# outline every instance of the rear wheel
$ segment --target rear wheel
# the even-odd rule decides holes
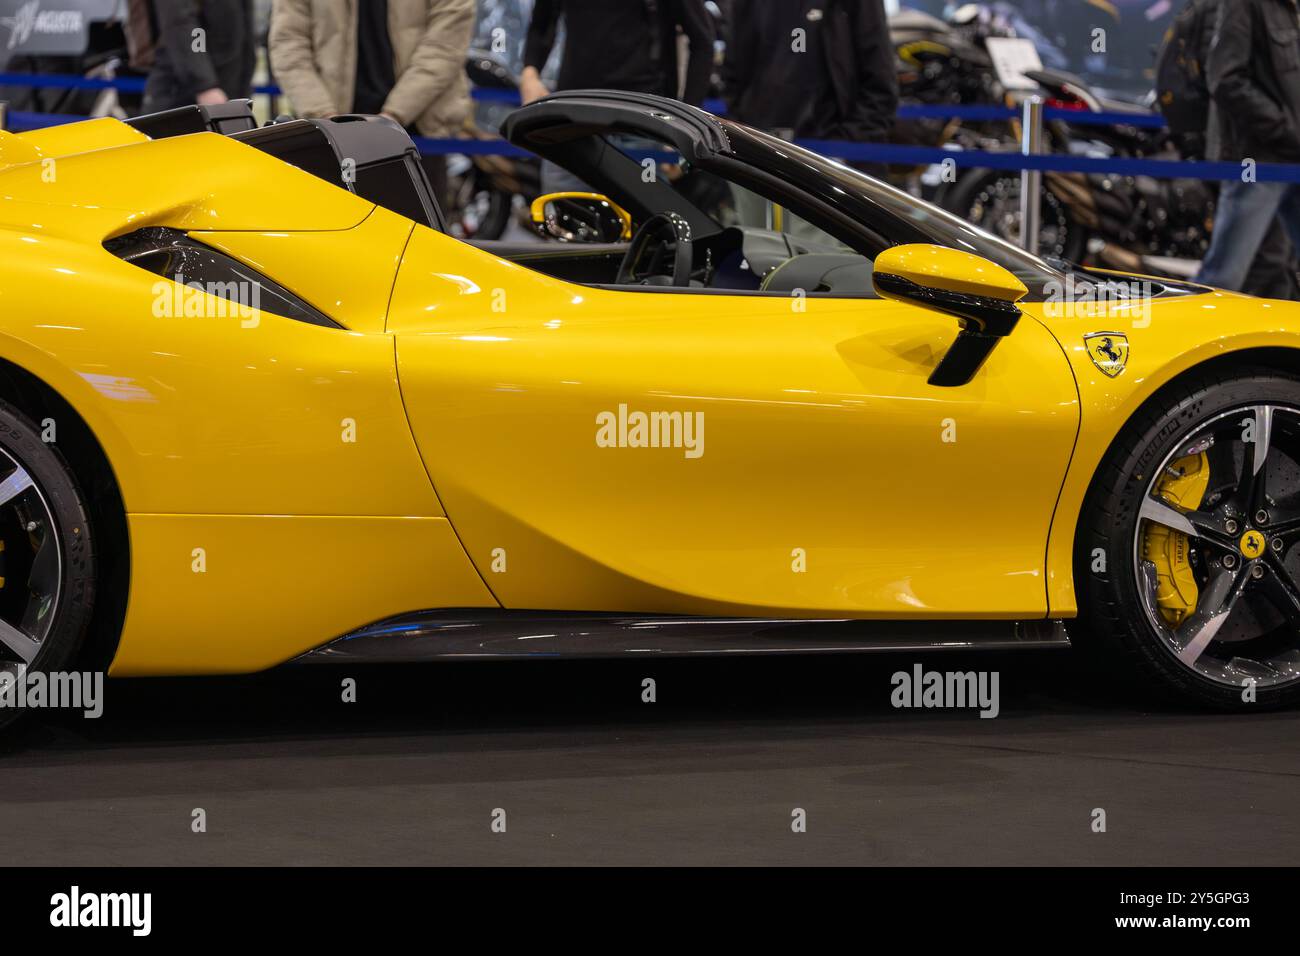
[[[94,599],[95,565],[90,528],[83,497],[63,457],[41,438],[38,428],[12,407],[0,401],[0,680],[16,681],[32,671],[50,672],[64,668],[74,659],[84,639],[91,616]],[[16,715],[12,707],[0,708],[0,724]]]
[[[1300,381],[1268,370],[1226,377],[1206,376],[1187,383],[1129,424],[1099,471],[1089,495],[1076,554],[1076,581],[1081,602],[1081,622],[1090,637],[1108,639],[1163,685],[1200,702],[1235,709],[1300,703]]]
[[[941,206],[966,220],[1016,245],[1020,240],[1020,205],[1021,182],[1019,173],[996,170],[976,170],[961,177],[940,200]],[[1087,233],[1074,219],[1065,203],[1049,189],[1043,189],[1038,255],[1081,263],[1087,251]]]

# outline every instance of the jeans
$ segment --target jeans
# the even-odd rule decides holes
[[[1197,282],[1234,291],[1242,290],[1252,263],[1275,218],[1279,218],[1294,247],[1300,250],[1300,184],[1277,182],[1246,182],[1231,180],[1224,183],[1219,196],[1216,219],[1209,249],[1196,278]]]

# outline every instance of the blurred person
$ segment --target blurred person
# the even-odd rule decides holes
[[[702,0],[537,0],[529,24],[520,84],[521,99],[526,105],[551,93],[540,77],[553,48],[561,21],[566,31],[556,86],[559,90],[601,88],[656,94],[676,98],[695,105],[701,104],[708,90],[714,52],[714,23]],[[544,192],[585,191],[590,187],[551,161],[542,161],[542,187]],[[688,60],[683,71],[678,61],[678,29],[687,37]],[[658,144],[628,140],[623,146],[651,152],[661,148]],[[676,173],[665,167],[670,177]]]
[[[146,81],[143,110],[147,113],[193,104],[212,105],[252,96],[252,80],[256,62],[252,0],[158,0],[151,5],[155,31],[151,70]],[[132,12],[138,19],[142,11],[137,3]]]
[[[126,16],[123,23],[124,35],[128,52],[128,67],[146,73],[153,67],[157,27],[151,0],[128,0]]]
[[[1211,160],[1300,163],[1300,21],[1295,0],[1230,0],[1220,5],[1207,63],[1207,83],[1212,99],[1207,153]],[[1273,223],[1280,221],[1295,248],[1300,248],[1300,183],[1246,181],[1244,176],[1222,184],[1210,247],[1196,281],[1236,291],[1244,288],[1250,268]]]
[[[891,129],[898,102],[895,56],[882,0],[734,0],[723,72],[730,116],[785,138],[829,139],[856,142],[885,142]],[[853,164],[874,175],[884,174],[884,164]]]
[[[803,138],[885,143],[893,125],[898,99],[894,49],[882,0],[734,0],[730,9],[723,77],[729,117],[787,139]],[[740,225],[761,226],[776,221],[772,205],[753,192],[734,188],[734,206]],[[788,210],[781,217],[783,231],[804,238],[820,238],[817,230]],[[882,180],[888,174],[885,163],[856,161],[849,165]]]
[[[275,76],[298,116],[315,119],[344,113],[381,114],[424,137],[447,138],[459,135],[471,107],[465,65],[475,17],[475,0],[274,0],[269,37],[269,53]],[[439,202],[445,203],[447,177],[444,155],[423,155],[423,163]]]
[[[1157,55],[1156,66],[1157,103],[1166,120],[1181,157],[1187,160],[1205,159],[1211,125],[1220,121],[1218,113],[1211,114],[1212,98],[1207,85],[1207,63],[1216,28],[1219,9],[1226,0],[1188,0],[1166,31]],[[1280,220],[1274,217],[1238,291],[1269,298],[1286,299],[1300,298],[1300,287],[1292,248]],[[1220,132],[1213,135],[1218,139],[1223,138]]]
[[[558,90],[602,88],[659,94],[700,106],[707,94],[714,53],[714,26],[704,0],[537,0],[529,24],[520,85],[521,98],[525,104],[550,94],[540,75],[554,46],[560,21],[564,23],[565,39],[556,86]],[[689,52],[684,71],[679,68],[677,36],[679,28],[686,39]]]

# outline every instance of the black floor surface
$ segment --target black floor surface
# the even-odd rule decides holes
[[[1300,712],[1219,715],[1170,704],[1080,669],[1072,651],[1033,651],[1020,654],[488,663],[358,668],[303,668],[246,678],[110,681],[105,716],[93,722],[68,715],[26,720],[0,740],[0,824],[7,865],[220,864],[986,864],[1287,865],[1300,862]],[[994,669],[1000,674],[1001,714],[981,720],[972,712],[897,710],[890,705],[891,675],[919,660],[932,669]],[[341,703],[341,680],[358,680],[357,703]],[[657,702],[642,703],[642,679],[655,679]],[[790,830],[796,807],[806,812],[806,833]],[[193,811],[205,811],[207,832],[192,832]],[[1094,810],[1105,810],[1106,832],[1093,832]],[[505,810],[505,833],[491,829],[496,809]]]

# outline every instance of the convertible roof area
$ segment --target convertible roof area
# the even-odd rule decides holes
[[[626,132],[641,135],[652,135],[674,146],[688,159],[697,161],[720,152],[731,152],[727,131],[713,115],[678,101],[654,95],[608,90],[560,91],[511,113],[502,124],[502,134],[512,143],[545,155],[549,147],[596,133]]]
[[[323,120],[287,120],[258,127],[248,100],[207,107],[189,106],[124,121],[109,118],[73,123],[21,134],[0,133],[0,174],[8,200],[0,210],[0,223],[21,227],[37,220],[27,203],[62,205],[76,210],[57,221],[70,234],[102,238],[132,227],[156,225],[182,229],[311,231],[349,229],[365,219],[377,204],[435,229],[443,229],[442,215],[412,139],[398,124],[384,117],[345,115]],[[42,160],[58,158],[57,180],[48,182]],[[267,202],[268,193],[296,196],[292,204]]]
[[[223,134],[283,160],[315,176],[419,222],[440,230],[444,228],[443,214],[420,161],[419,151],[403,127],[387,117],[356,114],[345,114],[322,119],[280,120],[258,128],[250,100],[242,99],[210,107],[186,106],[129,120],[127,124],[155,139],[207,131]]]
[[[668,210],[686,218],[696,239],[717,231],[719,226],[662,177],[647,182],[635,153],[635,141],[669,145],[690,165],[746,189],[795,213],[869,259],[892,245],[930,242],[1015,264],[1013,270],[1034,290],[1059,274],[1043,261],[943,210],[922,204],[898,189],[846,165],[759,130],[664,97],[609,90],[579,90],[556,93],[517,110],[506,118],[501,131],[510,142],[556,162],[631,212],[638,221]]]
[[[0,170],[0,225],[95,242],[134,229],[150,226],[223,231],[317,231],[350,229],[369,217],[375,205],[225,136],[199,135],[98,146],[58,157],[55,179],[49,179],[45,162],[29,162]],[[271,197],[293,194],[293,203],[276,203]]]
[[[697,237],[718,231],[717,224],[667,183],[656,178],[647,183],[639,159],[611,145],[606,137],[619,134],[673,147],[685,160],[696,165],[706,165],[717,156],[732,152],[726,129],[712,115],[681,102],[653,95],[607,90],[560,91],[510,113],[500,129],[505,139],[577,174],[593,188],[612,196],[640,221],[668,209],[684,217]]]
[[[639,159],[610,143],[622,136],[624,147],[635,153],[635,141],[667,145],[678,152],[687,164],[745,186],[806,216],[847,245],[871,255],[890,244],[883,236],[891,234],[926,241],[922,233],[887,212],[867,194],[872,184],[862,176],[847,189],[808,161],[807,154],[786,142],[672,99],[654,95],[610,90],[560,91],[509,114],[501,129],[508,141],[559,164],[630,211],[638,221],[669,210],[687,220],[696,238],[716,232],[721,227],[663,178],[647,182]]]

